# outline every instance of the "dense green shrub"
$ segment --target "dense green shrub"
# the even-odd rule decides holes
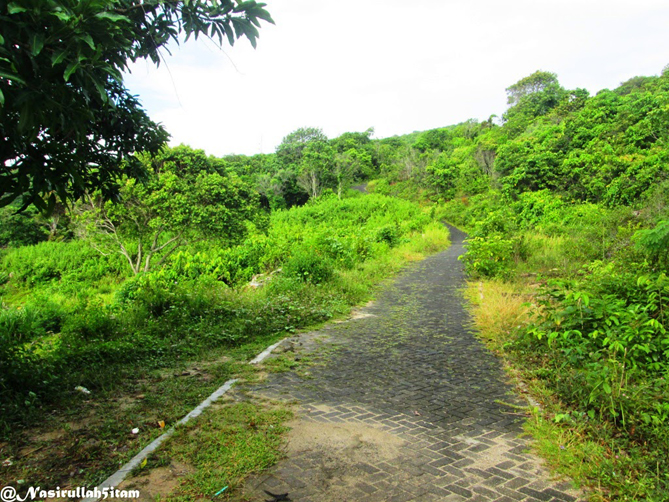
[[[126,276],[127,265],[122,261],[126,259],[119,254],[103,256],[84,241],[72,241],[68,242],[42,242],[38,244],[11,249],[0,256],[0,271],[5,272],[11,276],[11,282],[32,286],[53,281],[61,281],[65,283],[90,283],[109,276]]]
[[[288,277],[295,277],[305,282],[309,282],[313,284],[320,284],[329,280],[332,276],[334,272],[334,267],[331,261],[328,257],[319,255],[312,249],[306,249],[304,250],[299,250],[288,260],[284,266],[283,271]]]
[[[398,226],[386,225],[376,230],[376,242],[383,242],[387,243],[391,248],[398,244],[400,232]]]
[[[513,260],[515,244],[514,240],[505,238],[501,235],[497,234],[493,234],[485,237],[474,237],[466,240],[467,252],[461,258],[465,265],[467,272],[475,277],[503,277],[508,275],[513,264]]]
[[[547,360],[553,386],[564,400],[591,417],[612,422],[633,438],[654,445],[654,450],[669,454],[669,438],[666,432],[669,425],[669,378],[669,334],[666,329],[669,321],[665,314],[666,304],[669,293],[669,279],[663,274],[634,276],[627,271],[616,271],[614,267],[606,266],[601,270],[597,270],[585,279],[569,284],[557,282],[550,284],[540,297],[541,313],[536,322],[520,332],[516,350],[529,351]]]
[[[12,205],[0,208],[0,247],[15,247],[36,244],[47,239],[48,235],[44,224],[38,220],[37,211],[31,208],[22,213],[16,214],[19,207]]]
[[[640,230],[634,234],[633,239],[638,249],[642,250],[653,264],[657,264],[665,269],[669,268],[669,220],[662,220],[653,228]]]

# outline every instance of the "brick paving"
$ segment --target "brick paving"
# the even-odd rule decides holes
[[[460,290],[465,279],[458,256],[462,254],[464,233],[451,228],[451,248],[412,266],[381,291],[376,302],[365,308],[359,316],[343,323],[333,323],[318,332],[301,335],[293,341],[304,350],[324,354],[323,362],[310,367],[308,377],[294,372],[271,374],[266,381],[245,391],[270,398],[296,401],[298,420],[293,423],[296,447],[288,447],[287,457],[271,469],[247,481],[243,500],[258,501],[270,498],[263,492],[287,493],[294,502],[350,501],[359,502],[449,501],[523,501],[564,502],[582,500],[583,495],[570,487],[569,483],[551,480],[536,456],[528,453],[528,439],[521,437],[523,416],[512,405],[527,405],[513,394],[497,359],[475,338]]]

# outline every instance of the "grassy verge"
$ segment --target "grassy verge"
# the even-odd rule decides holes
[[[285,423],[293,415],[286,407],[271,407],[266,404],[244,402],[227,404],[208,411],[206,415],[185,427],[180,428],[165,447],[158,452],[123,485],[129,489],[138,489],[145,494],[161,500],[178,501],[187,501],[211,498],[217,494],[216,499],[228,500],[250,473],[261,471],[275,463],[282,457],[283,433],[287,431]]]
[[[658,502],[667,498],[658,490],[666,477],[666,471],[658,462],[655,469],[649,468],[648,462],[653,449],[651,445],[633,442],[633,438],[621,431],[608,421],[589,416],[560,398],[554,387],[554,374],[547,361],[521,349],[518,343],[518,336],[538,312],[533,302],[537,285],[526,279],[511,282],[492,279],[470,281],[465,292],[477,328],[488,347],[504,359],[507,371],[520,386],[521,392],[527,392],[541,406],[533,407],[525,428],[533,437],[535,451],[545,459],[552,470],[573,480],[576,485],[587,487],[590,501],[599,502],[617,500]]]

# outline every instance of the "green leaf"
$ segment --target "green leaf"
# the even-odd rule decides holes
[[[115,68],[111,67],[105,67],[107,68],[102,68],[103,71],[108,74],[118,82],[122,82],[122,75],[120,71]]]
[[[7,6],[7,11],[10,15],[25,12],[28,10],[25,8],[20,6],[15,3],[9,3]]]
[[[253,15],[272,24],[276,24],[275,23],[270,14],[266,10],[262,9],[254,9],[253,11]]]
[[[42,51],[44,44],[44,36],[41,34],[34,34],[31,38],[31,43],[30,43],[32,55],[36,56]]]
[[[3,36],[0,33],[0,45],[4,44],[4,40],[5,41]]]
[[[109,99],[109,97],[105,88],[103,84],[101,83],[95,78],[89,74],[89,77],[93,83],[97,90],[99,94],[102,101],[106,103]]]
[[[71,76],[77,69],[79,66],[79,61],[72,61],[66,68],[64,74],[64,80],[67,82]]]
[[[52,55],[52,67],[60,63],[64,60],[68,53],[65,49],[60,51],[56,52]]]
[[[102,12],[94,16],[100,19],[106,19],[115,22],[123,21],[124,22],[129,22],[128,18],[122,15],[110,12]]]
[[[226,21],[226,26],[224,31],[227,37],[228,41],[231,46],[234,45],[235,40],[233,30],[229,20]]]
[[[58,18],[62,21],[65,22],[69,22],[72,18],[73,17],[64,12],[54,12],[51,14]]]
[[[5,102],[4,94],[0,88],[0,106],[3,106]]]
[[[90,34],[85,34],[80,38],[89,45],[91,49],[95,50],[96,47],[94,42]]]
[[[16,75],[0,70],[0,78],[3,78],[14,81],[21,84],[26,85],[26,84],[25,80],[24,80],[17,75]]]

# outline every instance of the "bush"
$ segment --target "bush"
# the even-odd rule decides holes
[[[488,277],[503,277],[509,275],[513,262],[514,250],[517,245],[517,240],[510,239],[506,239],[501,235],[490,235],[487,237],[474,237],[466,240],[467,252],[459,258],[464,262],[466,271],[473,276]]]
[[[88,244],[82,241],[70,242],[43,242],[35,245],[22,247],[9,250],[0,257],[0,272],[11,274],[10,282],[32,286],[53,281],[60,281],[64,283],[85,283],[89,284],[109,276],[127,276],[127,263],[123,263],[124,258],[119,254],[103,256]]]
[[[66,315],[65,310],[57,304],[46,302],[39,306],[30,304],[23,308],[4,308],[0,309],[0,335],[7,344],[12,340],[18,343],[25,343],[44,336],[48,333],[57,333],[60,329],[62,322]]]
[[[305,282],[309,282],[313,284],[319,284],[327,281],[333,276],[334,268],[331,260],[326,257],[318,255],[312,250],[300,250],[291,257],[286,263],[283,269],[284,273],[289,277],[297,278]]]
[[[385,225],[377,230],[375,238],[376,242],[383,242],[387,243],[390,248],[396,246],[399,240],[400,234],[398,227],[389,225]]]
[[[669,294],[669,279],[663,274],[639,276],[632,282],[628,273],[617,273],[614,268],[606,266],[606,270],[595,273],[583,280],[569,284],[553,282],[544,290],[541,299],[538,319],[520,334],[518,345],[549,359],[553,385],[561,397],[592,418],[596,417],[613,423],[642,441],[657,442],[657,447],[669,450],[665,429],[669,424],[669,409],[665,405],[669,396],[669,335],[663,311]]]
[[[662,220],[654,228],[650,229],[639,230],[633,237],[635,243],[637,248],[646,254],[646,255],[652,263],[660,266],[665,269],[669,268],[669,220]]]
[[[0,247],[8,246],[12,247],[36,244],[46,240],[48,236],[45,226],[37,220],[38,213],[34,208],[30,208],[21,213],[17,214],[18,207],[14,205],[4,207],[0,208]]]

